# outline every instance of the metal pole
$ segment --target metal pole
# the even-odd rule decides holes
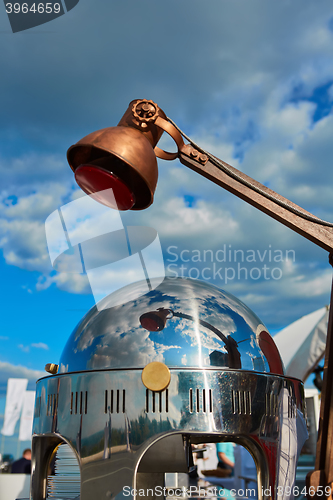
[[[309,472],[306,479],[307,495],[308,500],[313,500],[332,495],[326,495],[325,488],[333,482],[333,282],[332,285],[328,326],[323,377],[323,386],[321,396],[320,418],[316,452],[315,471]],[[313,495],[309,490],[310,487],[314,487],[316,491],[319,486],[322,493]],[[329,255],[329,263],[333,266],[333,254]]]

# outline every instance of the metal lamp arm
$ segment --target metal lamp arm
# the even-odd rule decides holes
[[[242,199],[251,205],[265,213],[317,245],[329,252],[333,252],[333,229],[308,220],[292,212],[275,202],[261,194],[246,186],[239,181],[233,178],[213,164],[209,159],[204,165],[199,160],[190,157],[181,151],[179,154],[179,159],[181,163]],[[310,216],[310,217],[316,217],[311,214],[282,196],[276,193],[235,168],[220,160],[219,161],[238,175],[263,191],[271,195]]]
[[[226,336],[219,330],[205,321],[203,320],[194,318],[193,316],[178,312],[173,311],[169,310],[171,311],[173,316],[176,317],[189,320],[193,322],[197,322],[206,328],[213,332],[225,343],[225,344],[227,348],[228,342],[228,337]]]
[[[177,144],[178,153],[168,153],[155,146],[155,155],[162,159],[171,160],[178,158],[181,163],[250,204],[322,248],[331,253],[333,249],[333,224],[323,221],[287,199],[223,161],[204,151],[191,140],[191,144],[185,144],[180,130],[172,120],[168,121],[158,115],[155,121],[156,126],[168,133]],[[214,157],[223,168],[219,168],[213,161]],[[229,172],[223,171],[224,166]]]
[[[185,319],[192,321],[197,321],[201,325],[208,329],[214,333],[224,342],[226,349],[228,353],[229,361],[229,368],[233,368],[237,369],[241,368],[241,362],[240,355],[237,342],[230,335],[228,336],[225,335],[219,330],[212,325],[205,321],[200,319],[195,319],[193,316],[182,313],[171,311],[173,314],[173,316]]]

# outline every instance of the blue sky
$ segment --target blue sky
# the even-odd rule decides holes
[[[0,349],[0,412],[8,376],[28,376],[31,388],[47,362],[57,363],[67,338],[80,319],[94,304],[87,276],[54,272],[47,253],[44,225],[46,218],[56,209],[81,195],[65,159],[68,147],[92,131],[117,124],[131,100],[138,98],[152,99],[189,135],[204,148],[320,217],[333,221],[332,185],[333,129],[333,6],[331,2],[240,0],[177,0],[123,0],[80,0],[79,4],[67,14],[45,25],[12,35],[4,7],[0,14],[1,71],[0,162],[0,271],[2,279]],[[254,267],[261,268],[260,254],[268,266],[280,268],[280,279],[256,278],[225,280],[224,271],[209,281],[242,299],[273,332],[329,302],[331,275],[327,253],[176,162],[159,161],[160,175],[154,203],[147,211],[122,214],[124,224],[151,226],[158,231],[167,268],[172,262],[170,247],[177,256],[177,265],[185,264],[187,276],[193,266],[192,276],[200,275],[206,263],[180,261],[181,251],[212,251],[214,261],[209,263],[212,278],[214,265],[221,267],[215,256],[222,248],[255,252],[258,261],[247,264],[248,273]],[[280,251],[284,260],[274,263],[267,260],[269,252]],[[294,252],[292,260],[284,258],[288,249]],[[229,265],[237,271],[238,260]]]

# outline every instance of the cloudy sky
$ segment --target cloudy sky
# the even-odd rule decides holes
[[[0,348],[0,395],[4,394],[8,376],[28,376],[32,384],[47,362],[57,363],[67,338],[80,319],[95,303],[86,275],[58,273],[52,268],[47,249],[44,224],[50,213],[82,195],[65,160],[67,148],[92,131],[117,124],[131,100],[141,98],[152,99],[189,135],[204,148],[318,216],[333,221],[333,140],[333,6],[331,1],[187,0],[82,0],[67,14],[40,27],[13,34],[3,6],[0,16],[1,63],[0,168],[0,269],[2,280]],[[147,211],[122,213],[122,224],[148,226],[159,232],[167,273],[202,278],[234,294],[248,305],[273,332],[329,302],[331,275],[327,253],[176,162],[159,161],[159,180],[154,203]],[[231,258],[223,262],[223,252],[230,251]],[[242,251],[245,259],[251,255],[251,262],[241,262]],[[247,270],[238,273],[238,263]],[[174,147],[166,140],[165,147]]]

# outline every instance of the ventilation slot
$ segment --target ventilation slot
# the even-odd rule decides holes
[[[192,387],[189,391],[189,409],[190,413],[196,412],[197,413],[213,413],[213,406],[212,393],[211,389],[207,390],[208,389],[201,389],[203,390],[197,389],[193,390]]]
[[[270,394],[266,394],[266,399],[265,403],[266,409],[266,415],[269,416],[277,416],[278,414],[278,397],[276,394],[268,393]]]
[[[152,393],[152,412],[155,413],[155,394],[157,393],[153,392]]]
[[[53,416],[57,414],[58,402],[58,394],[49,394],[47,400],[47,413],[46,411],[47,416]]]
[[[194,412],[193,411],[193,391],[191,388],[189,391],[189,403],[190,413]]]
[[[159,413],[168,412],[169,408],[168,393],[168,388],[164,391],[160,392],[151,391],[146,388],[145,408],[145,412],[148,413],[151,411],[153,413]]]
[[[232,412],[235,414],[251,415],[252,413],[251,400],[251,395],[250,391],[236,391],[232,390]]]
[[[105,390],[104,413],[108,413],[108,411],[111,413],[125,413],[126,411],[125,394],[125,390],[121,390]]]
[[[41,396],[38,396],[36,399],[36,401],[34,413],[34,417],[36,418],[40,417],[41,411]]]
[[[84,391],[79,392],[71,392],[70,411],[71,414],[87,414],[88,406],[88,392],[86,391]]]
[[[199,413],[200,411],[200,393],[199,389],[196,389],[196,412]]]
[[[147,414],[149,411],[149,391],[150,390],[146,389],[146,410],[145,410]]]

